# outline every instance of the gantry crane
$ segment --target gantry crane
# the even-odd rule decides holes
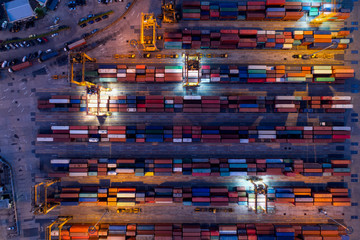
[[[190,86],[188,87],[197,86],[200,84],[200,69],[201,69],[200,65],[200,61],[201,57],[200,54],[191,54],[185,53],[185,58],[184,56],[185,64],[184,62],[185,68],[183,72],[183,78],[184,86]]]
[[[163,23],[176,23],[177,21],[177,14],[175,8],[176,4],[175,0],[163,0],[162,3],[162,15],[159,17],[161,18]]]
[[[268,186],[260,179],[249,179],[249,180],[254,186],[255,201],[255,205],[254,209],[255,213],[261,212],[262,211],[265,213],[267,213],[267,192]],[[260,198],[260,197],[265,199],[265,202],[264,207],[258,205],[258,198]]]
[[[58,240],[61,240],[62,236],[61,235],[62,228],[65,224],[71,220],[72,220],[72,217],[70,216],[59,216],[57,219],[48,226],[47,225],[46,232],[46,240],[51,240],[52,238],[52,228],[53,226],[57,226],[58,230]]]
[[[106,111],[100,111],[101,98],[100,97],[102,91],[107,92],[111,91],[111,88],[106,88],[91,82],[85,81],[85,66],[86,62],[96,62],[96,59],[90,57],[86,54],[82,52],[70,52],[69,56],[70,66],[70,82],[77,85],[86,87],[87,94],[86,101],[86,114],[91,115],[101,116],[106,115],[108,116],[112,114],[109,111],[108,106]],[[76,63],[82,64],[82,72],[81,81],[76,81],[74,78],[74,64],[78,64]],[[96,100],[96,107],[89,107],[89,101],[93,101],[91,100]]]
[[[58,182],[60,182],[60,179],[52,179],[50,180],[46,180],[35,185],[33,191],[34,195],[33,198],[33,207],[32,212],[35,214],[46,214],[52,210],[56,207],[60,205],[60,203],[56,202],[48,203],[48,187],[49,187]],[[42,187],[44,188],[42,190],[41,186]]]
[[[153,13],[141,13],[141,19],[140,44],[142,44],[144,48],[144,51],[152,52],[154,51],[158,51],[158,49],[156,46],[156,40],[157,38],[156,33],[156,29],[158,25],[155,18]]]
[[[337,0],[331,0],[331,12],[323,12],[320,14],[310,22],[313,24],[321,24],[327,21],[333,17],[337,14],[337,7],[336,9]]]

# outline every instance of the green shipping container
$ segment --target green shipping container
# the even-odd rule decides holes
[[[296,82],[294,81],[299,82],[305,82],[306,80],[306,78],[304,77],[287,77],[286,80],[288,82]]]
[[[333,77],[319,77],[314,79],[316,80],[314,81],[319,82],[334,82],[335,80],[335,78]]]
[[[80,193],[79,196],[79,198],[97,198],[98,197],[97,193]]]
[[[99,78],[99,81],[102,82],[117,82],[117,78]]]
[[[85,77],[97,77],[98,76],[98,72],[96,71],[85,71]]]
[[[200,13],[201,11],[201,9],[183,9],[183,13]]]
[[[266,74],[266,70],[257,69],[251,70],[253,69],[249,69],[248,72],[250,74]]]
[[[182,66],[165,66],[165,69],[182,69]]]

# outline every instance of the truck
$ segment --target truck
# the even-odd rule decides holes
[[[86,44],[86,40],[85,39],[81,39],[77,41],[70,44],[66,44],[64,50],[65,52],[68,51],[72,50],[76,48]]]
[[[24,62],[21,62],[23,63],[17,64],[15,65],[10,67],[9,70],[9,72],[12,72],[19,71],[28,67],[32,66],[32,62],[28,61]]]
[[[47,53],[42,53],[39,58],[38,60],[39,62],[43,62],[59,55],[60,54],[56,51],[52,51]]]

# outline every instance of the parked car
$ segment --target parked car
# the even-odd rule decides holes
[[[96,32],[100,29],[95,29],[91,31],[91,34],[97,33]]]
[[[87,17],[87,19],[89,19],[95,16],[93,15],[95,14],[89,14]]]
[[[89,24],[93,24],[95,22],[92,20],[87,23]]]
[[[8,66],[8,61],[5,60],[1,65],[1,68],[4,68]]]
[[[8,22],[6,21],[4,21],[1,26],[3,28],[1,29],[6,29],[8,24]]]
[[[55,37],[59,35],[58,33],[55,33],[51,35],[51,37]]]
[[[57,17],[54,19],[54,24],[58,24],[60,19],[61,18]]]
[[[95,19],[95,22],[98,22],[102,20],[99,16],[98,18]]]
[[[102,19],[106,19],[110,16],[107,15],[104,15],[103,14]]]
[[[87,25],[88,24],[84,23],[79,26],[82,28],[83,28],[87,26]]]
[[[22,59],[22,62],[26,62],[28,59],[27,55],[26,57],[25,55]]]
[[[130,1],[126,6],[126,10],[130,8],[128,7],[130,7],[132,3]]]
[[[42,37],[42,41],[43,40],[46,42],[48,42],[48,39],[46,37]]]

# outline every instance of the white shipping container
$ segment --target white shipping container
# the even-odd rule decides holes
[[[88,107],[93,108],[97,108],[98,106],[98,104],[88,104]]]
[[[240,143],[249,143],[249,139],[240,139]]]
[[[275,35],[276,33],[277,32],[270,30],[272,31],[267,30],[266,33],[270,35]]]
[[[230,74],[238,74],[239,72],[239,70],[237,69],[230,69]]]
[[[116,163],[108,163],[107,166],[109,168],[116,168]]]
[[[261,135],[274,135],[275,134],[276,136],[276,130],[258,130],[258,134]]]
[[[259,30],[258,29],[257,34],[260,35],[266,34],[266,31],[264,30]]]
[[[69,172],[69,176],[72,177],[84,177],[88,176],[88,172]]]
[[[136,69],[126,69],[126,73],[136,73]]]
[[[180,138],[173,138],[173,142],[180,143],[182,142],[182,139]]]
[[[98,130],[98,134],[107,134],[107,130]]]
[[[105,104],[103,103],[98,105],[100,106],[99,107],[105,108],[109,105],[107,104]]]
[[[134,193],[117,193],[117,198],[135,198],[136,197],[135,193],[136,195],[135,191]]]
[[[38,137],[37,140],[39,142],[53,142],[53,138]]]
[[[345,126],[333,126],[333,130],[346,131],[351,131],[351,127]]]
[[[210,78],[208,77],[206,78],[201,78],[201,82],[204,83],[210,83]]]
[[[127,112],[136,112],[138,110],[135,108],[127,108]]]
[[[69,130],[69,126],[51,126],[51,130]]]
[[[232,172],[234,171],[230,172],[230,176],[247,176],[247,172]],[[233,234],[236,234],[236,230],[235,233]],[[228,231],[231,232],[233,231]]]
[[[101,138],[101,140],[99,141],[104,142],[109,142],[109,138]]]
[[[335,104],[331,106],[331,108],[335,108],[346,109],[352,109],[353,108],[353,104]]]
[[[190,78],[197,78],[198,77],[198,73],[189,73],[188,76]]]
[[[129,173],[134,173],[134,169],[129,169],[117,168],[116,171],[118,173],[124,173],[122,174]]]
[[[220,77],[211,77],[211,82],[219,82],[220,81]]]
[[[183,142],[185,143],[186,142],[187,143],[191,143],[192,142],[192,138],[183,138]]]
[[[49,103],[58,103],[63,104],[70,103],[70,99],[49,99]]]
[[[136,193],[136,198],[144,198],[145,197],[145,193]]]
[[[70,159],[52,159],[50,160],[51,164],[69,164],[70,163]]]
[[[294,35],[303,35],[303,31],[294,31]]]
[[[295,108],[295,104],[275,104],[275,108]]]
[[[157,73],[156,72],[155,77],[162,78],[166,75],[163,73]]]
[[[117,69],[98,69],[98,73],[115,73],[116,74],[117,73]]]
[[[263,139],[276,139],[276,135],[260,135],[259,133],[258,138]]]
[[[266,67],[268,66],[264,65],[248,65],[248,69],[251,70],[266,70]]]
[[[120,78],[125,78],[126,77],[126,73],[117,73],[117,77]]]
[[[70,134],[88,134],[88,130],[70,130],[70,132],[69,130]]]
[[[294,96],[276,96],[275,99],[278,100],[296,100],[296,97]]]
[[[324,74],[328,75],[332,74],[332,70],[313,70],[312,73],[315,74]]]
[[[285,79],[283,78],[276,78],[276,82],[285,82]]]
[[[97,104],[98,102],[98,100],[96,99],[91,99],[87,101],[89,102],[87,103]]]
[[[351,100],[351,96],[334,96],[333,95],[332,100],[343,100],[350,101]]]
[[[109,103],[112,104],[117,104],[118,102],[118,100],[109,100]]]
[[[332,66],[313,66],[312,69],[315,70],[331,70],[332,68]]]
[[[126,134],[108,134],[108,138],[126,138]]]
[[[165,104],[174,104],[174,100],[165,100]]]
[[[288,44],[283,44],[282,50],[283,49],[291,49],[293,46],[293,44],[292,44],[286,43]]]
[[[182,168],[173,168],[173,172],[182,172]]]
[[[182,73],[182,69],[165,69],[165,73]]]
[[[313,129],[313,127],[311,126],[305,126],[304,129],[306,131],[312,131]]]
[[[114,171],[109,171],[108,170],[107,175],[114,176],[118,174]]]

